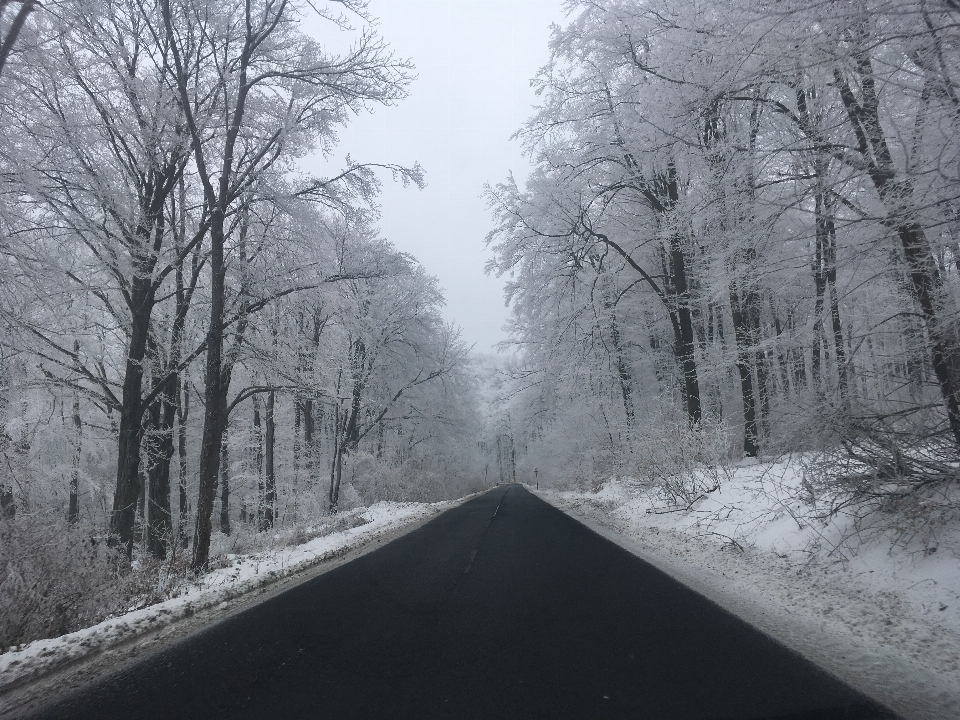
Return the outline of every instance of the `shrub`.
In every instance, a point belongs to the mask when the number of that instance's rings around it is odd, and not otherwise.
[[[40,638],[54,637],[95,624],[121,608],[126,595],[121,589],[121,557],[106,545],[103,538],[70,526],[63,520],[49,515],[20,512],[15,518],[0,520],[0,647],[7,647]]]
[[[633,431],[634,458],[631,472],[663,501],[671,505],[690,505],[705,494],[718,488],[729,470],[729,432],[723,423],[707,419],[693,427],[683,418],[665,417],[655,413]]]

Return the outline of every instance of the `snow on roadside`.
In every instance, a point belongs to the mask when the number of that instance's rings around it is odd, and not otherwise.
[[[227,555],[227,565],[217,569],[188,584],[178,596],[104,621],[96,625],[56,638],[38,640],[0,655],[0,692],[65,664],[128,641],[137,636],[156,630],[204,609],[216,606],[341,555],[378,537],[398,530],[405,526],[443,511],[460,501],[433,503],[403,503],[383,502],[337,515],[338,524],[346,529],[313,539],[303,544],[244,555]]]
[[[824,520],[815,518],[816,510],[797,499],[804,496],[801,464],[796,460],[780,463],[744,464],[733,469],[718,489],[687,508],[665,508],[650,491],[630,479],[611,479],[595,492],[539,492],[554,504],[628,539],[656,564],[779,639],[910,718],[960,718],[960,521],[955,520],[923,534],[899,534],[896,529],[867,531],[861,523],[841,513]]]

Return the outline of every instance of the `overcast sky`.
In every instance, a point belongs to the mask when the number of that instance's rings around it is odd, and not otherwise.
[[[563,21],[562,0],[370,0],[369,9],[379,20],[379,31],[401,57],[409,57],[416,65],[417,78],[406,101],[355,120],[341,135],[341,148],[356,160],[423,165],[428,185],[423,191],[385,181],[382,204],[381,233],[400,250],[414,254],[430,273],[438,277],[447,297],[446,318],[462,326],[465,339],[483,353],[505,337],[501,329],[509,313],[504,307],[501,280],[483,275],[483,266],[489,256],[483,241],[492,224],[482,196],[483,183],[503,181],[511,169],[521,181],[529,169],[511,136],[529,116],[536,98],[529,81],[548,58],[549,25]]]

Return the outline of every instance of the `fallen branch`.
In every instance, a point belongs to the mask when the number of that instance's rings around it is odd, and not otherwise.
[[[732,545],[742,553],[745,552],[743,546],[731,537],[714,531],[706,531],[706,534],[718,536],[727,540],[727,544]]]
[[[655,508],[648,508],[646,511],[647,514],[667,514],[675,512],[683,512],[690,511],[697,502],[707,497],[707,495],[719,489],[719,483],[712,488],[706,491],[693,500],[686,506],[682,506],[674,508],[659,510]]]

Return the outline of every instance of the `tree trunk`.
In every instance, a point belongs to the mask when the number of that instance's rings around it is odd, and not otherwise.
[[[328,510],[332,513],[337,512],[342,466],[342,458],[345,433],[343,427],[346,423],[345,418],[341,419],[341,410],[336,406],[334,414],[334,428],[333,451],[328,499]]]
[[[823,193],[817,193],[815,200],[815,244],[813,268],[815,291],[813,338],[813,348],[811,370],[812,383],[814,390],[818,396],[823,392],[822,366],[824,349],[824,338],[823,321],[827,280],[824,264],[826,246],[828,241],[825,214],[826,199]]]
[[[707,334],[711,345],[718,345],[722,348],[724,344],[724,335],[723,328],[722,307],[714,304],[710,303],[708,307],[708,323]],[[722,399],[723,376],[718,376],[715,387],[716,401],[716,420],[723,421],[724,413]]]
[[[123,382],[119,426],[117,465],[117,478],[110,524],[111,545],[120,546],[129,560],[132,554],[137,505],[142,489],[140,478],[140,459],[143,430],[142,417],[142,395],[143,371],[153,303],[153,296],[150,272],[144,277],[135,277],[132,283],[131,296],[132,323]]]
[[[695,355],[695,335],[691,305],[690,286],[687,275],[688,271],[683,245],[684,237],[676,231],[670,235],[670,283],[673,305],[671,309],[677,315],[674,321],[676,358],[682,374],[683,382],[683,391],[689,423],[693,426],[698,425],[703,417]],[[675,164],[671,161],[668,166],[666,181],[667,197],[667,207],[672,210],[677,207],[680,197],[679,183]]]
[[[688,302],[683,298],[676,313],[675,338],[675,348],[676,358],[682,374],[682,387],[688,419],[691,425],[698,425],[702,418],[702,410],[696,362],[694,353],[695,349],[694,332],[691,313]]]
[[[147,540],[147,526],[149,509],[146,500],[146,495],[148,491],[148,478],[144,469],[145,465],[141,461],[140,470],[140,492],[137,503],[137,513],[135,517],[135,530],[136,528],[136,523],[139,522],[140,538],[141,545],[145,547]]]
[[[744,423],[744,439],[743,446],[744,454],[748,457],[757,457],[759,453],[759,442],[756,411],[756,404],[753,386],[751,361],[751,335],[748,323],[747,314],[742,306],[740,297],[736,289],[731,286],[730,299],[737,350],[737,366],[740,376]]]
[[[174,451],[173,428],[177,407],[171,396],[165,393],[161,393],[151,407],[149,413],[151,428],[147,443],[148,462],[147,467],[149,498],[147,537],[147,549],[157,559],[166,559],[166,543],[172,539],[172,525],[170,495],[170,476],[171,462]]]
[[[0,71],[1,73],[15,42],[28,16],[41,3],[37,0],[23,0],[20,5],[19,9],[14,16],[12,21],[6,31],[5,36],[0,44]],[[0,5],[0,13],[5,9],[6,1]]]
[[[342,477],[342,462],[344,451],[343,446],[338,446],[335,450],[331,474],[331,481],[329,497],[329,513],[335,513],[338,511],[339,495]]]
[[[827,277],[830,288],[830,302],[834,350],[838,376],[838,390],[841,401],[845,403],[848,399],[849,387],[847,360],[841,323],[837,284],[836,249],[835,229],[832,216],[829,220],[828,230]]]
[[[82,455],[82,420],[80,412],[80,400],[79,393],[75,391],[73,397],[72,418],[75,435],[75,444],[69,492],[68,523],[76,526],[79,522],[79,484],[80,466]],[[79,341],[74,340],[74,354],[78,356],[80,348]]]
[[[189,413],[189,388],[187,383],[181,383],[179,376],[177,382],[177,395],[181,398],[178,409],[178,487],[179,491],[178,534],[178,540],[181,548],[186,549],[188,545],[188,506],[187,483],[188,474],[187,461],[187,439],[186,424]]]
[[[496,441],[497,449],[498,479],[498,483],[503,483],[505,477],[504,470],[503,457],[502,434],[498,434]]]
[[[294,418],[293,459],[293,485],[295,493],[298,485],[303,450],[301,438],[302,430],[302,399],[295,395],[294,398]]]
[[[264,526],[268,529],[273,527],[275,521],[276,503],[275,458],[275,391],[271,390],[267,396],[265,412],[265,482],[264,505]]]
[[[751,347],[754,353],[754,363],[756,378],[758,444],[763,437],[768,434],[769,400],[768,360],[765,352],[762,348],[762,330],[760,298],[756,292],[748,291],[747,296],[748,301],[745,310]]]
[[[211,272],[210,307],[205,374],[205,404],[204,423],[200,454],[198,501],[191,568],[196,572],[205,570],[208,563],[214,501],[218,482],[221,439],[225,423],[227,389],[224,385],[223,360],[225,281],[223,218],[223,209],[217,208],[214,212],[216,216],[211,228],[210,268]]]
[[[266,529],[266,500],[264,482],[264,460],[263,437],[260,409],[260,399],[258,395],[252,396],[253,408],[254,449],[255,467],[257,482],[257,529],[262,532]]]
[[[345,447],[355,446],[359,440],[359,414],[363,395],[367,355],[365,343],[358,337],[351,346],[351,365],[352,387],[350,411],[345,423],[343,438],[343,443]]]
[[[612,303],[606,302],[607,307],[611,315],[611,343],[613,347],[620,389],[624,407],[627,426],[632,428],[635,423],[632,387],[633,383],[632,375],[624,357],[621,340],[619,326],[613,311]]]
[[[225,428],[221,444],[220,481],[221,490],[220,529],[223,534],[229,536],[231,532],[229,506],[230,493],[229,486],[229,455],[228,440],[229,432]]]
[[[305,461],[304,466],[308,483],[312,483],[312,478],[315,450],[314,446],[315,442],[315,429],[314,406],[313,399],[308,397],[303,399],[302,409],[303,427],[303,452]]]

